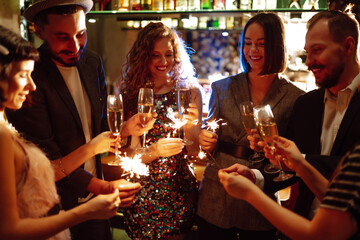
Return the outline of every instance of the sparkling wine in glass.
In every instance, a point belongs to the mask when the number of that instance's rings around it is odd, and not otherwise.
[[[107,117],[108,123],[110,130],[114,136],[119,137],[120,135],[122,125],[123,121],[123,103],[121,94],[112,94],[107,96]],[[118,153],[119,141],[116,141],[115,148],[115,160],[119,159],[118,158]]]
[[[263,106],[259,106],[254,108],[254,112],[256,121],[257,122],[258,130],[262,138],[269,147],[275,151],[276,151],[274,144],[274,138],[278,136],[278,130],[270,105],[266,104],[268,105]],[[279,175],[272,180],[277,181],[283,181],[288,179],[292,177],[294,175],[289,173],[285,173],[282,168],[280,160],[278,159],[279,170]],[[273,166],[267,165],[264,170],[264,171],[269,173],[273,173],[272,170]]]
[[[178,110],[180,117],[183,119],[185,114],[188,114],[188,109],[190,108],[191,98],[191,91],[188,83],[184,80],[181,80],[176,82],[176,87],[175,85]],[[186,138],[185,131],[184,129],[184,134],[183,141],[185,145],[190,145],[194,142]]]
[[[257,129],[257,126],[255,122],[253,108],[253,102],[249,101],[244,102],[240,103],[240,113],[242,121],[244,128],[248,135],[251,135],[251,129]],[[248,160],[253,163],[263,162],[261,161],[265,160],[265,156],[261,152],[255,151],[255,153],[249,156]]]
[[[140,122],[144,128],[148,122],[151,121],[152,117],[152,113],[154,108],[154,102],[153,89],[149,88],[140,88],[138,98],[138,110],[140,121]],[[138,150],[145,152],[148,151],[146,144],[146,133],[144,133],[142,145],[142,148]]]

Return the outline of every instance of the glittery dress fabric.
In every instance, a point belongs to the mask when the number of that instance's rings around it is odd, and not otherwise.
[[[165,158],[156,159],[149,164],[149,176],[143,176],[139,179],[131,179],[131,181],[141,183],[142,187],[132,205],[125,211],[125,223],[126,231],[130,238],[134,239],[165,239],[171,236],[183,234],[191,228],[194,222],[197,202],[197,186],[196,179],[192,173],[192,169],[189,164],[186,150],[184,149],[180,154]],[[158,116],[153,128],[147,134],[147,140],[148,145],[166,137],[173,135],[174,129],[169,124],[173,123],[168,117],[170,112],[177,111],[175,90],[172,90],[166,94],[154,96],[155,111],[157,112]]]

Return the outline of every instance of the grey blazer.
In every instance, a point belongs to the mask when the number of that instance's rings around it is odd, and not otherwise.
[[[273,228],[269,222],[249,204],[244,201],[235,199],[229,196],[221,185],[217,176],[218,169],[228,167],[235,163],[239,163],[247,166],[251,166],[248,160],[235,157],[229,154],[222,152],[217,145],[214,152],[214,156],[216,160],[216,165],[207,166],[201,183],[199,192],[198,215],[210,223],[222,228],[236,227],[243,230],[269,230]],[[238,145],[249,146],[247,135],[242,125],[240,114],[239,103],[246,101],[250,101],[250,97],[247,74],[241,73],[213,83],[211,87],[211,97],[210,97],[208,118],[215,119],[223,119],[226,124],[219,127],[218,132],[219,137],[218,142],[223,141]],[[284,133],[287,127],[287,123],[290,116],[293,105],[298,96],[302,95],[304,92],[288,81],[283,78],[277,77],[261,104],[270,104],[273,111],[280,135]]]

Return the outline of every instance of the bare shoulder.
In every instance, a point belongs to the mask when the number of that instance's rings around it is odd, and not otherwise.
[[[4,125],[2,124],[0,124],[0,141],[6,143],[6,141],[12,141],[12,134],[10,129]]]
[[[7,158],[11,156],[14,152],[15,146],[13,136],[13,134],[10,129],[2,124],[0,124],[0,155]]]

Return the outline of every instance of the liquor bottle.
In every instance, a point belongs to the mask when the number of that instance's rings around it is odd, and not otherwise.
[[[265,0],[253,0],[252,7],[253,10],[264,10],[266,6],[265,2],[266,4]]]
[[[141,0],[141,10],[152,10],[152,0]]]
[[[228,10],[234,10],[239,9],[239,4],[240,6],[239,0],[226,0],[226,4],[225,8]]]
[[[163,6],[163,0],[152,0],[152,10],[162,11],[164,9]]]
[[[188,9],[191,10],[199,10],[200,8],[200,0],[188,0]]]
[[[266,9],[275,10],[277,5],[277,0],[266,0]]]
[[[141,4],[140,0],[130,0],[131,6],[131,10],[141,10]]]
[[[289,3],[288,8],[293,9],[301,9],[301,5],[300,0],[293,0],[289,1]]]
[[[164,10],[174,10],[175,8],[175,0],[164,0],[163,6]]]
[[[175,3],[175,9],[178,11],[186,11],[187,9],[187,0],[176,0]]]
[[[212,2],[213,4],[212,0],[201,0],[200,3],[200,8],[203,9],[212,9]]]
[[[252,6],[252,0],[240,0],[240,9],[245,10],[250,10]],[[257,0],[253,0],[255,1]]]
[[[213,0],[213,9],[225,9],[225,0]]]

